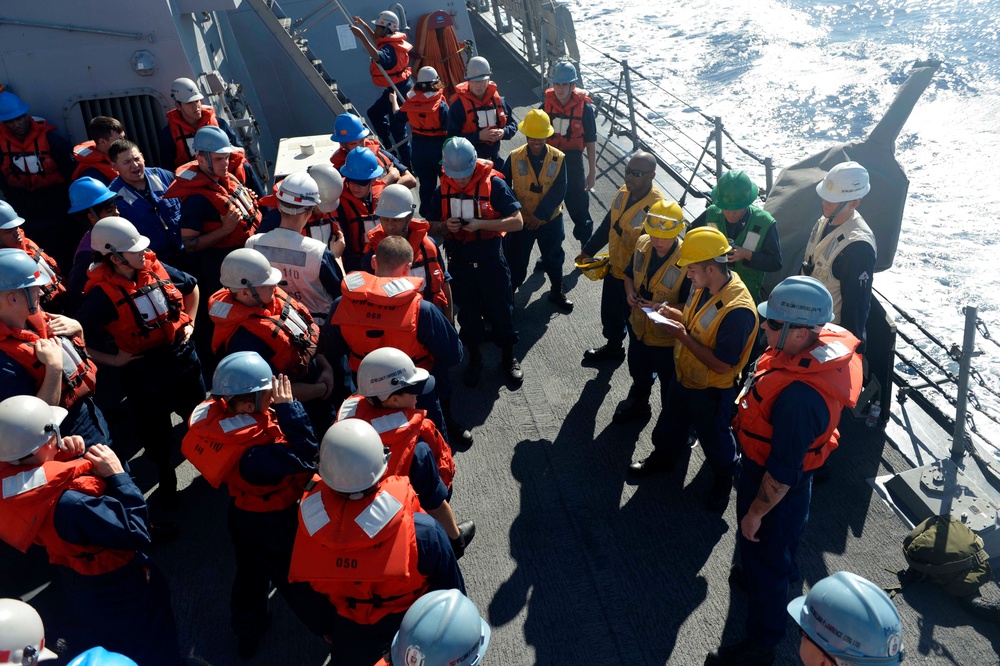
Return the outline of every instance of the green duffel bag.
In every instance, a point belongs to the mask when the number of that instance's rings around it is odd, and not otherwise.
[[[974,593],[983,585],[991,580],[992,570],[981,538],[959,520],[953,517],[934,516],[922,522],[903,539],[903,553],[910,568],[908,572],[916,580],[921,580],[936,585],[952,596],[963,597]]]

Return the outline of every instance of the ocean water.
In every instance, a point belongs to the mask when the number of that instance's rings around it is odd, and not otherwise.
[[[601,54],[624,60],[657,84],[634,80],[634,89],[658,114],[683,120],[684,106],[661,92],[656,85],[711,116],[720,115],[730,133],[755,154],[772,157],[777,169],[832,145],[864,138],[892,99],[914,61],[933,57],[943,63],[897,139],[896,158],[910,178],[909,198],[894,267],[876,276],[874,287],[919,320],[946,344],[962,343],[963,305],[975,305],[990,332],[1000,339],[1000,172],[995,165],[1000,149],[1000,0],[873,0],[851,3],[822,0],[763,0],[752,4],[735,0],[677,0],[671,3],[625,0],[615,3],[567,0],[574,17],[584,76],[618,79],[618,69]],[[984,355],[974,361],[991,388],[1000,392],[1000,347],[979,339]],[[726,157],[764,183],[763,169],[726,148]],[[1000,405],[982,388],[977,393],[1000,416]],[[708,134],[700,129],[697,138],[703,142]]]

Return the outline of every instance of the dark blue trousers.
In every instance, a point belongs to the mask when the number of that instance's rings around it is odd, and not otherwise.
[[[495,344],[502,348],[516,344],[518,337],[513,321],[513,298],[510,272],[501,247],[501,238],[496,238],[464,244],[446,240],[449,270],[453,278],[452,285],[453,296],[458,309],[459,337],[467,348],[478,347],[484,338],[485,321],[491,322]]]
[[[764,516],[757,534],[758,543],[751,542],[739,532],[738,545],[741,565],[746,582],[749,607],[746,624],[748,636],[765,647],[774,647],[783,641],[789,617],[786,609],[790,582],[796,576],[795,557],[798,545],[808,520],[813,476],[809,473],[800,485],[790,490],[782,500]],[[737,492],[737,525],[747,513],[758,492],[765,469],[744,457]]]
[[[624,281],[612,276],[609,272],[603,280],[602,288],[601,311],[602,335],[613,345],[622,343],[626,336],[627,324],[630,311],[624,289]]]
[[[651,437],[655,449],[672,457],[679,455],[687,441],[689,429],[693,425],[707,460],[716,476],[734,476],[739,466],[736,445],[730,426],[736,388],[687,389],[674,376],[671,380],[663,406]]]
[[[533,230],[524,228],[520,231],[507,234],[504,239],[504,250],[510,269],[512,287],[515,290],[523,284],[527,276],[531,252],[536,242],[540,248],[542,265],[553,287],[561,287],[565,254],[562,246],[564,238],[564,223],[562,214]]]
[[[659,378],[661,403],[666,406],[668,390],[675,373],[674,366],[674,347],[646,345],[637,339],[629,326],[628,367],[632,382],[632,390],[639,399],[645,397],[647,401],[655,381]]]
[[[423,138],[414,135],[411,140],[410,150],[411,170],[419,182],[419,192],[420,204],[417,210],[423,210],[429,203],[437,186],[438,180],[441,170],[442,149],[445,139]]]
[[[565,200],[565,206],[574,225],[573,230],[573,237],[581,243],[585,243],[590,237],[593,231],[593,223],[590,213],[590,194],[585,190],[586,184],[586,178],[583,155],[583,151],[566,151],[564,162],[568,179]]]
[[[406,140],[406,123],[405,114],[393,114],[389,96],[393,93],[393,88],[385,88],[381,94],[367,111],[367,116],[383,147],[388,152],[392,152],[391,148],[394,144],[399,143],[395,153],[403,164],[409,167],[410,163],[410,148]]]

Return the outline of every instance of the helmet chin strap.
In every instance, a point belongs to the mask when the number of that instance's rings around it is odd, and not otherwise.
[[[30,287],[25,287],[21,290],[23,290],[28,306],[29,312],[29,316],[37,314],[39,312],[40,302],[40,298],[36,300],[32,300],[31,294]]]
[[[790,329],[790,324],[787,322],[783,322],[783,324],[779,338],[776,345],[776,350],[783,350],[787,339],[788,333]]]
[[[249,281],[245,279],[242,279],[242,283],[250,292],[255,302],[261,307],[265,307],[266,305],[262,300],[257,292],[255,287],[249,283]]]
[[[850,201],[845,201],[840,203],[834,211],[827,219],[827,224],[832,223],[835,218],[840,214]]]

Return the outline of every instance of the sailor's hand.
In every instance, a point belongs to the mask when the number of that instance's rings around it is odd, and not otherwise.
[[[363,26],[365,23],[364,19],[359,16],[355,15],[355,16],[351,17],[355,24]]]
[[[184,345],[189,342],[194,331],[194,326],[191,324],[186,324],[181,331],[178,337],[178,345]]]
[[[34,346],[37,360],[45,367],[60,372],[63,368],[63,353],[61,345],[56,340],[46,339],[43,338],[36,341]]]
[[[531,230],[537,230],[544,222],[539,218],[533,214],[529,214],[524,216],[523,222],[526,229]]]
[[[761,522],[761,517],[756,515],[752,512],[748,512],[743,518],[740,524],[741,534],[747,539],[752,542],[759,542],[760,540],[757,535]]]
[[[349,28],[354,35],[360,39],[364,39],[364,34],[362,28],[356,25],[354,25]]]
[[[585,252],[581,252],[575,257],[574,262],[578,264],[582,263],[586,263],[592,260],[592,256]]]
[[[585,191],[589,192],[594,188],[596,180],[596,176],[593,169],[588,174],[586,180]]]
[[[103,444],[94,444],[84,453],[84,458],[93,464],[94,475],[101,478],[107,478],[114,475],[124,473],[123,467],[117,456],[111,448]]]
[[[71,460],[77,458],[85,452],[86,448],[85,442],[81,436],[77,435],[71,435],[62,438],[60,444],[58,458],[61,460]]]
[[[288,403],[294,399],[289,378],[285,374],[280,374],[272,377],[272,395],[274,404]]]
[[[346,241],[343,232],[338,229],[332,232],[330,240],[328,244],[330,251],[334,256],[336,258],[341,258],[346,248]]]
[[[83,332],[82,326],[77,320],[61,315],[51,315],[48,322],[50,330],[56,335],[69,337],[76,336],[82,336]]]
[[[237,207],[233,205],[230,205],[226,213],[221,220],[221,228],[228,232],[235,230],[242,219],[242,215]]]
[[[460,218],[451,217],[445,221],[447,228],[448,232],[455,234],[459,232],[463,227]]]
[[[752,252],[742,247],[734,247],[727,255],[727,260],[730,264],[739,262],[744,260],[749,261],[752,256]]]
[[[478,231],[482,228],[484,221],[476,218],[474,218],[467,221],[463,228],[467,231],[472,232]]]
[[[113,367],[121,367],[126,365],[136,359],[142,358],[142,355],[136,355],[120,350],[114,355]]]
[[[638,297],[634,292],[627,292],[626,294],[627,302],[630,308],[636,308],[640,306],[641,301]]]

